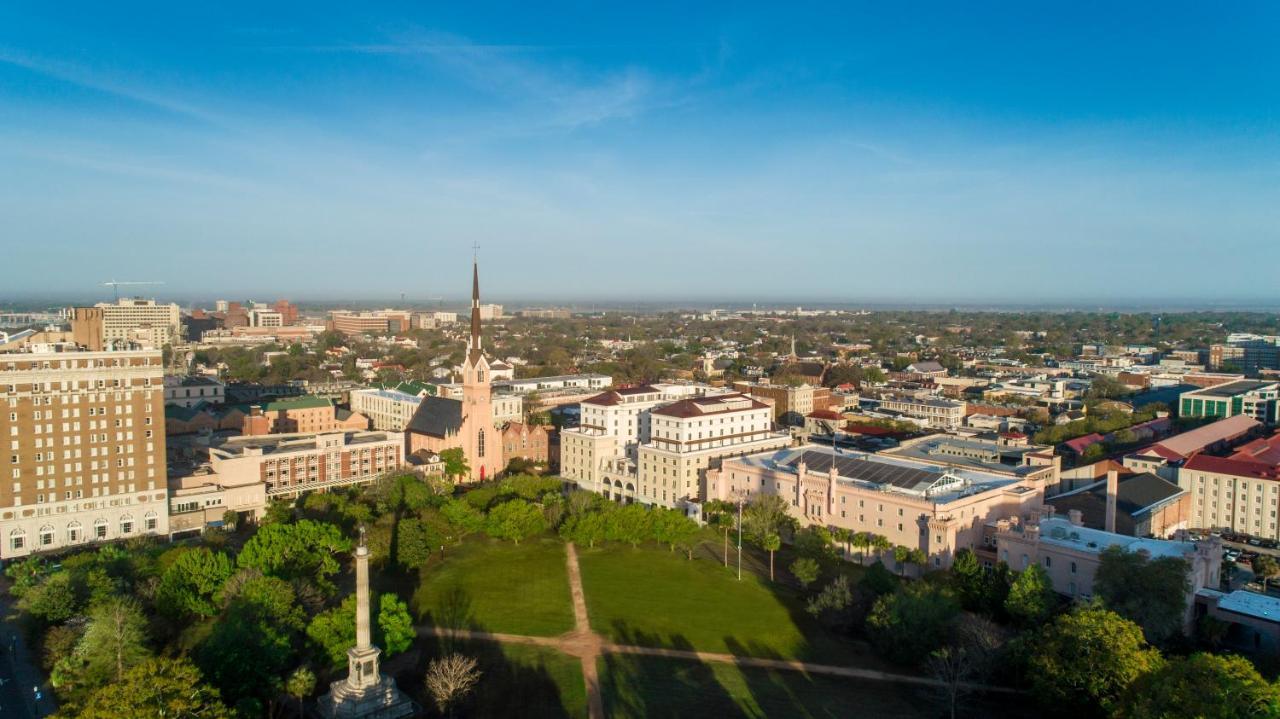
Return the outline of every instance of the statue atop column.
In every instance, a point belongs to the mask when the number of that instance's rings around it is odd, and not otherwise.
[[[380,649],[372,644],[368,557],[369,553],[365,536],[365,529],[361,525],[359,544],[355,550],[356,570],[356,644],[348,652],[348,676],[332,683],[330,691],[317,702],[316,713],[325,719],[396,719],[417,716],[419,712],[417,705],[399,690],[393,678],[381,674],[379,665]]]

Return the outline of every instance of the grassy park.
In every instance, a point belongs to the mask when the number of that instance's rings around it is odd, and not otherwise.
[[[564,542],[550,537],[530,540],[518,545],[482,537],[473,537],[447,550],[445,559],[423,567],[419,586],[413,597],[413,608],[423,622],[445,627],[478,629],[495,632],[544,636],[553,636],[569,631],[574,624],[569,585],[566,572]]]
[[[735,572],[709,560],[689,561],[660,547],[642,546],[638,548],[615,544],[578,551],[590,619],[593,629],[616,643],[691,649],[699,651],[880,667],[862,644],[838,639],[821,629],[805,612],[793,590],[747,571],[740,582]]]

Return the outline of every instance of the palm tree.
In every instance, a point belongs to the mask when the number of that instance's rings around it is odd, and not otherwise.
[[[316,682],[316,675],[305,666],[295,670],[286,680],[286,689],[290,696],[298,700],[298,717],[305,717],[303,701],[314,690]]]
[[[911,549],[902,545],[893,546],[893,557],[898,566],[900,575],[905,577],[905,565],[909,559]]]
[[[843,554],[842,559],[848,560],[851,550],[851,544],[853,536],[853,531],[845,528],[837,528],[833,533],[835,539],[843,545]]]
[[[875,550],[878,560],[882,553],[892,548],[893,546],[891,542],[885,536],[872,534],[871,537],[871,548]]]
[[[923,575],[923,567],[927,564],[928,558],[924,551],[918,548],[914,548],[909,551],[907,562],[916,565]]]
[[[871,542],[871,534],[868,532],[860,532],[852,533],[852,543],[860,548],[859,559],[860,565],[865,565],[865,561]]]
[[[768,551],[770,556],[770,580],[774,582],[774,559],[775,553],[781,546],[781,537],[776,533],[771,532],[765,536],[761,546]]]

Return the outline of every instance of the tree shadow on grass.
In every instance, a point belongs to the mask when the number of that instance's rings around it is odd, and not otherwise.
[[[512,645],[506,647],[498,642],[441,636],[420,636],[409,653],[396,657],[393,663],[399,671],[397,679],[402,688],[420,701],[431,717],[439,714],[425,685],[425,674],[432,659],[456,653],[477,659],[482,676],[473,693],[455,708],[454,715],[461,717],[499,717],[512,716],[554,719],[566,718],[584,713],[565,706],[566,697],[547,660],[564,656],[566,664],[576,665],[576,660],[549,649]],[[424,623],[448,629],[487,630],[473,618],[471,597],[459,587],[448,592],[438,612],[423,614]],[[569,675],[560,666],[561,681],[583,682],[580,675]]]

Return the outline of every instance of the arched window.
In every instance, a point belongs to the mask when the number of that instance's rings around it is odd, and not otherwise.
[[[155,531],[157,528],[157,514],[153,511],[149,511],[144,516],[144,531],[151,532]]]
[[[77,521],[73,521],[67,525],[67,533],[68,543],[80,543],[83,539],[83,529],[81,523]]]
[[[41,547],[47,547],[53,544],[54,538],[54,528],[50,525],[43,525],[39,531],[39,543]]]
[[[485,432],[482,428],[478,433],[477,448],[477,457],[485,457]]]
[[[132,533],[134,526],[134,520],[130,514],[125,514],[120,519],[120,533],[126,535]]]
[[[13,551],[20,551],[26,548],[26,535],[25,531],[19,528],[11,531],[10,536],[10,549]]]
[[[94,521],[94,539],[101,540],[107,538],[108,528],[108,521],[102,518],[100,518]]]

